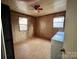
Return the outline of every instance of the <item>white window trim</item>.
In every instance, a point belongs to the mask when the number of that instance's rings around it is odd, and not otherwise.
[[[54,21],[55,19],[56,21],[56,18],[64,17],[65,16],[61,16],[53,18],[53,24],[53,28],[64,28],[64,27],[64,18],[62,22],[61,20],[58,22]],[[60,27],[59,25],[58,27],[54,25],[56,24],[54,23],[61,23],[62,24],[63,22],[63,25]]]
[[[28,19],[24,17],[19,17],[19,29],[20,31],[27,31],[28,30]],[[21,20],[21,18],[23,18],[24,20]],[[25,22],[22,21],[25,21]],[[25,23],[25,22],[27,22]],[[21,20],[21,21],[20,20]],[[25,20],[26,20],[26,21]],[[24,25],[24,26],[23,25]],[[24,28],[24,29],[23,29]]]

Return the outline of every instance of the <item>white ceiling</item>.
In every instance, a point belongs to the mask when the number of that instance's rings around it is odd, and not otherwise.
[[[40,13],[36,13],[32,6],[29,4],[32,4],[24,1],[16,0],[2,0],[2,3],[9,5],[11,9],[12,10],[25,14],[33,16],[41,16],[49,14],[58,12],[63,11],[67,10],[66,9],[66,3],[67,5],[66,1],[68,0],[40,0],[34,1],[42,6],[40,7],[43,7],[43,9]]]

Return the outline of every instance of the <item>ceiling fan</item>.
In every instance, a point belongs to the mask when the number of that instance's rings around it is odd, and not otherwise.
[[[44,9],[38,4],[35,5],[33,5],[33,8],[38,12],[39,12]]]
[[[42,9],[43,11],[43,8],[39,5],[41,4],[36,3],[40,0],[19,0],[22,1],[29,3],[29,4],[35,11],[39,13]]]

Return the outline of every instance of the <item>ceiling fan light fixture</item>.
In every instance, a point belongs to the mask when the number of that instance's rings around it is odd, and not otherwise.
[[[35,10],[34,9],[35,13],[39,13],[37,12],[39,11]]]
[[[40,13],[42,11],[40,10],[35,10],[35,13]]]

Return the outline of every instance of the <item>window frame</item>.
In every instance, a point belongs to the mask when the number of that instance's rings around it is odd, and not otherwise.
[[[28,18],[26,17],[24,17],[20,16],[18,18],[18,24],[19,30],[20,32],[24,32],[28,31]],[[19,22],[19,18],[21,17],[22,18],[26,18],[27,20],[27,24],[20,24]],[[20,25],[26,25],[27,25],[27,30],[20,30]]]
[[[65,27],[65,16],[63,15],[64,16],[59,16],[53,17],[52,23],[53,21],[52,26],[53,28],[58,29],[64,29]],[[61,27],[55,27],[53,26],[55,22],[54,23],[54,18],[58,18],[59,17],[64,17],[63,28]],[[59,21],[58,23],[60,23]],[[57,23],[57,22],[56,21],[56,23]],[[61,23],[62,23],[62,22],[61,21]]]

